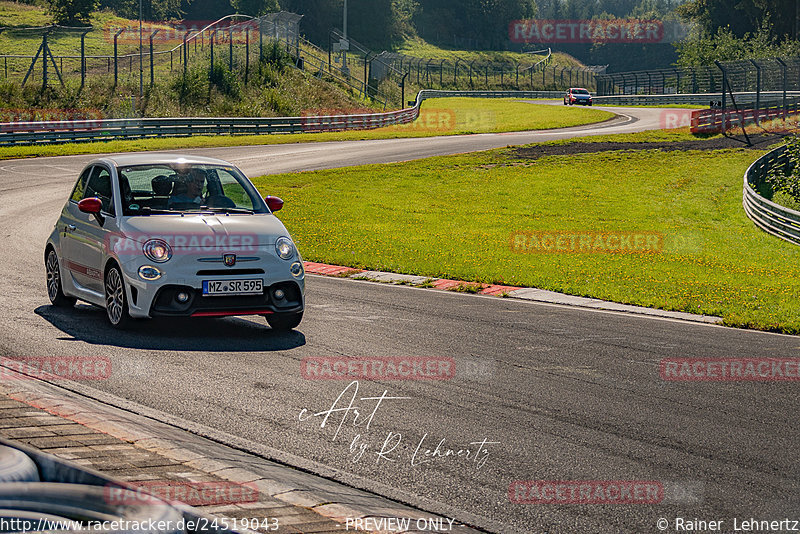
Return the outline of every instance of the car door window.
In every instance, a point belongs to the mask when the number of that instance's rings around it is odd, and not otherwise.
[[[94,167],[88,167],[81,174],[73,190],[70,200],[76,203],[83,199],[88,179]]]
[[[231,200],[236,208],[241,208],[251,210],[255,210],[253,200],[243,187],[239,180],[226,169],[221,168],[217,168],[216,173],[221,194]]]
[[[89,198],[96,197],[101,200],[102,206],[102,211],[113,216],[114,212],[111,178],[108,170],[104,167],[100,166],[96,166],[93,171],[86,187],[85,193],[83,198]]]

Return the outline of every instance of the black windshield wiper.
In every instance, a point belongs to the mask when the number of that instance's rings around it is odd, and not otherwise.
[[[183,213],[183,210],[165,209],[159,209],[148,207],[142,207],[139,211],[129,210],[127,211],[133,211],[133,215],[140,215],[163,214],[168,214]]]
[[[216,213],[235,213],[252,214],[256,212],[245,208],[225,207],[214,207],[202,206],[200,209],[210,211]]]

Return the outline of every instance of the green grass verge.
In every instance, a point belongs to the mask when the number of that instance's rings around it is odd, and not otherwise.
[[[601,110],[570,108],[522,103],[511,99],[448,98],[425,100],[420,118],[416,123],[365,131],[229,137],[218,136],[81,143],[0,148],[0,160],[13,158],[140,151],[229,146],[279,144],[303,142],[312,142],[398,138],[547,129],[580,125],[602,121],[612,117],[612,113]]]
[[[458,57],[464,61],[507,61],[528,64],[537,62],[546,56],[546,52],[537,55],[508,51],[479,51],[444,48],[431,44],[417,36],[406,41],[395,51],[409,56],[430,59],[442,59],[453,60]],[[551,65],[570,66],[583,66],[578,60],[564,53],[553,52]],[[548,48],[544,46],[540,48]]]
[[[535,161],[517,160],[509,149],[474,154],[433,158],[404,163],[262,177],[255,180],[261,192],[281,196],[287,203],[281,216],[294,236],[306,259],[363,268],[473,281],[537,287],[571,294],[663,309],[722,316],[726,325],[800,334],[800,248],[761,232],[745,215],[741,205],[742,174],[760,152],[737,150],[677,152],[646,151],[548,156]],[[663,251],[656,254],[529,254],[512,252],[511,234],[521,231],[595,231],[650,231],[663,233]]]

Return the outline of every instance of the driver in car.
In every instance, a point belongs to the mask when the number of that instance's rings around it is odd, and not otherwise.
[[[174,205],[188,204],[194,203],[200,206],[203,202],[203,190],[206,178],[204,172],[199,169],[191,169],[183,181],[186,187],[185,191],[174,194],[170,198],[168,204],[171,209]]]

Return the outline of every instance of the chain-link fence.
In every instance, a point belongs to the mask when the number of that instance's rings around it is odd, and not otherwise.
[[[771,58],[765,59],[720,62],[716,65],[709,65],[690,68],[676,68],[645,71],[626,72],[597,75],[597,95],[675,94],[720,93],[724,91],[735,92],[763,92],[800,90],[800,58]]]
[[[0,44],[3,50],[20,51],[0,55],[2,79],[26,84],[38,83],[44,86],[77,78],[83,83],[87,77],[105,76],[113,79],[115,83],[139,79],[144,83],[154,83],[158,76],[186,66],[186,62],[202,55],[208,61],[219,60],[226,48],[230,66],[236,55],[245,52],[244,61],[248,67],[254,54],[263,52],[264,40],[276,40],[286,44],[288,52],[299,48],[298,15],[282,12],[255,19],[235,14],[213,22],[175,23],[144,23],[141,29],[137,26],[120,27],[112,24],[101,28],[76,28],[57,26],[34,28],[0,28]]]
[[[545,50],[546,55],[532,55],[530,61],[495,60],[451,58],[427,58],[410,56],[398,53],[383,52],[377,55],[373,64],[387,65],[400,72],[407,73],[410,81],[423,88],[466,90],[470,89],[521,90],[565,90],[569,87],[578,85],[589,88],[594,88],[594,72],[588,68],[552,65],[552,55],[549,50]],[[382,76],[382,69],[373,67],[373,74],[377,77]]]

